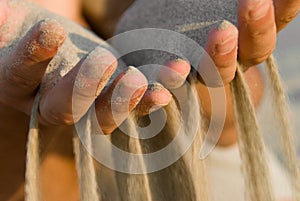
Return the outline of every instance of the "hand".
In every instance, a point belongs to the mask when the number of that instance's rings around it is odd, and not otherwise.
[[[116,68],[117,64],[113,55],[103,49],[97,48],[86,58],[81,61],[53,88],[44,93],[39,107],[40,113],[40,121],[45,125],[70,125],[79,120],[85,113],[87,109],[95,99],[95,89],[97,88],[97,95],[102,91],[96,102],[96,107],[101,109],[100,118],[105,112],[105,116],[110,113],[109,109],[102,111],[112,100],[110,100],[113,91],[117,84],[121,86],[120,96],[127,100],[131,92],[136,91],[135,97],[130,102],[130,112],[136,106],[141,107],[141,113],[146,113],[146,110],[155,105],[163,106],[168,104],[171,97],[170,93],[161,86],[161,90],[156,91],[148,90],[146,93],[147,85],[147,81],[143,75],[137,70],[129,70],[120,74],[110,86],[107,86],[106,90],[102,90]],[[0,59],[1,69],[1,85],[3,92],[0,96],[0,102],[30,116],[33,101],[38,87],[43,77],[48,64],[55,55],[67,36],[64,31],[63,27],[55,21],[45,21],[34,25],[30,31],[17,43],[11,52],[4,53],[5,48],[1,49],[5,56]],[[23,12],[21,17],[16,11],[17,8],[11,8],[7,5],[1,7],[3,15],[2,26],[8,25],[5,23],[12,18],[20,18],[27,14]],[[89,88],[84,88],[84,90],[76,90],[77,86],[73,78],[77,76],[79,69],[84,68],[90,70],[90,74],[86,73],[81,81],[89,83]],[[73,119],[72,106],[71,108],[72,94],[74,91],[79,93],[74,95],[80,99],[79,103],[83,111]],[[184,81],[189,72],[189,66],[184,64],[183,69],[178,69],[172,62],[169,67],[183,76],[180,82]],[[93,73],[99,73],[100,70],[103,74],[101,80],[94,80],[91,78]],[[1,41],[2,48],[13,39],[9,38]],[[116,125],[112,128],[101,120],[101,124],[109,130],[114,130]],[[17,27],[10,27],[8,35],[13,35]],[[106,117],[104,121],[110,124],[110,119]],[[109,66],[105,66],[104,63],[113,63]],[[51,42],[45,45],[46,40]],[[99,65],[93,66],[98,61]],[[139,100],[143,97],[141,104]],[[165,76],[169,75],[165,72]]]
[[[236,142],[236,133],[234,125],[234,117],[230,97],[230,91],[228,85],[234,78],[237,64],[237,59],[245,68],[244,75],[249,86],[254,105],[258,105],[264,93],[264,86],[262,77],[256,65],[262,63],[271,55],[275,48],[276,44],[276,34],[286,26],[297,14],[300,8],[300,0],[284,2],[281,0],[274,0],[274,2],[269,0],[262,1],[240,0],[238,7],[238,26],[236,27],[229,23],[224,23],[210,31],[207,41],[206,50],[215,63],[223,80],[228,100],[227,103],[227,112],[225,126],[219,142],[220,145],[230,145]],[[211,115],[210,98],[206,87],[199,83],[198,87],[200,99],[203,100],[203,107],[208,117]]]
[[[72,161],[61,159],[58,155],[72,156],[72,142],[73,124],[83,116],[94,101],[97,109],[98,120],[105,134],[111,133],[117,126],[113,120],[110,107],[110,103],[118,100],[111,100],[112,93],[118,85],[118,96],[129,103],[129,111],[125,110],[122,104],[115,104],[116,108],[119,112],[118,121],[122,122],[134,108],[142,115],[148,113],[149,108],[155,105],[162,107],[168,104],[172,96],[163,86],[158,90],[147,89],[147,81],[143,74],[135,69],[126,71],[118,75],[111,85],[102,90],[116,68],[117,64],[113,55],[103,49],[98,48],[76,64],[73,69],[52,88],[43,93],[39,107],[39,120],[41,124],[41,140],[43,157],[42,172],[42,187],[45,191],[45,197],[51,197],[57,195],[57,191],[51,187],[58,186],[53,179],[57,169],[69,169],[74,172]],[[67,37],[63,27],[58,23],[52,20],[44,21],[34,24],[28,33],[16,43],[13,43],[12,51],[4,52],[5,46],[15,39],[18,28],[22,25],[27,11],[17,6],[11,7],[7,0],[3,0],[0,5],[0,28],[7,32],[0,34],[0,54],[4,56],[0,57],[0,85],[1,89],[0,98],[0,116],[1,142],[0,147],[1,153],[0,157],[5,163],[0,178],[2,178],[0,184],[1,188],[0,199],[5,200],[12,196],[17,189],[21,189],[24,181],[25,147],[30,115],[33,102],[49,62],[55,56]],[[62,185],[59,192],[66,192],[66,188],[77,189],[76,174],[66,174],[63,179],[69,182],[68,185]],[[184,65],[183,70],[178,68],[174,62],[169,64],[170,68],[182,75],[184,81],[189,72],[189,65]],[[83,87],[76,84],[74,79],[78,74],[80,68],[90,69],[90,72],[81,72],[80,81],[88,84]],[[76,97],[80,110],[77,116],[73,116],[72,105],[72,94]],[[93,72],[100,73],[104,73],[100,80],[94,80]],[[112,63],[109,67],[104,63]],[[133,91],[135,96],[130,97]],[[77,93],[72,93],[75,88]],[[19,22],[14,24],[8,22]],[[102,92],[99,96],[94,96]]]
[[[250,0],[240,0],[238,8],[238,26],[236,27],[228,24],[212,30],[209,35],[206,50],[215,62],[223,79],[225,84],[230,82],[234,78],[236,68],[237,56],[242,65],[247,68],[254,66],[263,62],[271,55],[275,48],[276,44],[276,33],[283,29],[297,14],[300,9],[300,0],[293,1],[273,0],[256,1]]]
[[[237,63],[237,59],[245,68],[244,75],[248,84],[254,105],[258,105],[263,95],[264,89],[263,79],[259,71],[255,65],[262,63],[271,55],[275,48],[276,44],[276,34],[286,26],[298,14],[300,7],[300,1],[293,1],[284,3],[280,0],[274,0],[274,6],[271,0],[262,1],[240,0],[238,8],[238,26],[236,27],[229,23],[224,23],[220,26],[211,30],[207,40],[206,50],[217,66],[224,83],[227,96],[227,112],[225,125],[223,132],[219,141],[219,145],[227,146],[236,143],[236,132],[234,124],[234,116],[231,103],[230,91],[228,85],[234,79]],[[211,117],[210,97],[205,86],[199,84],[198,87],[200,99],[203,100],[203,107],[208,117]],[[255,2],[262,5],[255,6]]]

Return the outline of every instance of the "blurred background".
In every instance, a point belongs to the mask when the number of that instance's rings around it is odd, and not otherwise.
[[[296,19],[285,29],[279,33],[277,43],[277,47],[274,54],[277,60],[279,66],[279,70],[283,80],[285,86],[287,90],[287,97],[289,101],[290,105],[290,115],[294,131],[296,141],[295,142],[297,145],[298,157],[300,160],[300,92],[300,16],[298,15]],[[278,136],[278,130],[276,121],[272,112],[274,106],[271,104],[272,100],[268,91],[269,87],[267,82],[265,87],[266,94],[264,99],[258,111],[259,116],[259,120],[266,136],[266,143],[272,147],[272,149],[280,155],[280,150],[278,149],[279,141],[276,141],[277,137],[275,137],[276,133]],[[263,66],[261,69],[263,70]]]

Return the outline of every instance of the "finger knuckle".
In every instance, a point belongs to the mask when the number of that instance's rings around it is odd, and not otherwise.
[[[103,128],[101,127],[102,132],[104,135],[108,135],[112,134],[115,129],[109,128]]]
[[[256,29],[250,29],[249,27],[248,31],[249,35],[252,39],[258,39],[263,38],[263,37],[266,33],[266,31],[260,29],[254,28]]]
[[[235,73],[232,73],[226,76],[222,76],[223,83],[226,84],[230,83],[234,78],[235,77]]]
[[[286,24],[292,21],[297,15],[299,11],[299,9],[296,9],[298,10],[293,12],[287,13],[282,17],[278,18],[278,21],[283,24]]]
[[[17,87],[26,88],[34,88],[40,84],[40,80],[30,79],[29,79],[24,75],[18,72],[16,72],[16,70],[12,68],[13,69],[8,69],[6,72],[6,78],[9,83],[13,84],[17,84],[19,86]]]
[[[236,57],[235,60],[230,59],[224,60],[220,62],[221,61],[216,61],[215,63],[218,68],[221,69],[229,68],[233,66],[236,60]]]
[[[223,84],[227,84],[231,82],[234,79],[236,70],[236,65],[231,65],[233,66],[227,67],[229,68],[219,69],[219,73],[222,79],[223,83]]]
[[[275,48],[276,47],[273,47],[271,48],[267,51],[266,52],[259,55],[256,55],[256,56],[249,59],[248,60],[246,63],[247,65],[245,66],[250,66],[257,65],[262,63],[271,55]]]
[[[45,121],[49,123],[49,124],[62,125],[73,125],[77,120],[71,115],[66,113],[62,113],[51,110],[49,111],[42,114],[44,115],[41,115]]]
[[[25,53],[24,58],[25,56],[24,61],[26,58],[29,62],[36,63],[40,62],[40,60],[37,55],[38,55],[39,51],[38,52],[39,47],[36,41],[32,41],[34,42],[28,43],[26,44],[24,49],[26,50],[26,55]]]

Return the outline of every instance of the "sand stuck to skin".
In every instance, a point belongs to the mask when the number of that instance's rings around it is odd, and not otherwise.
[[[40,22],[41,25],[56,21],[61,24],[64,30],[56,29],[42,29],[39,39],[39,43],[46,48],[61,41],[60,34],[53,34],[54,31],[67,32],[67,37],[65,41],[54,58],[53,58],[48,66],[33,107],[28,137],[27,150],[26,179],[25,192],[26,192],[25,199],[28,201],[36,201],[41,200],[42,196],[40,192],[39,175],[40,156],[39,155],[39,130],[37,116],[39,101],[39,97],[44,93],[50,89],[76,65],[81,59],[86,57],[90,52],[100,45],[108,49],[108,45],[98,37],[86,29],[70,21],[49,12],[33,4],[22,1],[8,1],[9,10],[7,20],[4,25],[1,26],[0,30],[2,38],[0,53],[0,57],[5,57],[12,53],[26,33],[36,24]],[[76,156],[78,173],[80,182],[81,200],[99,200],[96,178],[92,158],[85,149],[78,139],[77,135],[75,135],[75,142],[74,151]],[[90,135],[81,136],[86,144],[91,144]],[[29,44],[25,46],[28,52],[35,51],[34,47]],[[20,62],[19,58],[15,58],[15,62]],[[50,35],[56,37],[48,37]],[[3,40],[7,42],[3,44]]]
[[[41,21],[55,20],[61,24],[64,28],[67,35],[67,39],[59,50],[56,56],[53,58],[48,67],[42,85],[48,89],[52,87],[65,75],[83,58],[91,51],[100,45],[104,47],[108,47],[104,41],[94,34],[88,30],[79,25],[54,14],[33,4],[20,1],[9,1],[9,7],[13,7],[13,9],[22,9],[22,11],[25,11],[25,19],[22,25],[17,17],[8,16],[8,21],[5,25],[0,28],[1,34],[8,34],[9,29],[8,26],[16,25],[20,24],[16,31],[9,38],[14,39],[10,41],[0,50],[0,56],[3,57],[11,52],[13,48],[17,45],[20,39],[29,31],[32,26]],[[47,43],[47,40],[42,40],[46,43]]]

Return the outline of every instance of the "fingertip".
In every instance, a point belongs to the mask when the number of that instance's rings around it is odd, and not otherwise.
[[[51,19],[44,19],[40,24],[38,29],[39,33],[38,41],[42,48],[43,48],[51,50],[59,48],[62,45],[66,38],[66,33],[64,29],[60,23],[55,20]]]
[[[237,35],[238,34],[238,30],[235,25],[230,22],[227,20],[221,20],[223,21],[219,21],[214,28],[211,29],[213,30],[220,31],[224,31],[228,33],[229,34],[233,34]]]
[[[148,89],[143,98],[143,101],[146,103],[151,103],[152,105],[156,105],[165,106],[169,104],[172,98],[172,94],[165,88],[160,84],[158,83],[154,83],[149,86]]]
[[[163,84],[166,88],[173,89],[180,88],[178,87],[182,86],[190,72],[191,67],[188,61],[181,59],[178,59],[174,60],[166,62],[165,67],[164,67],[160,69],[157,77],[157,81]]]
[[[101,92],[116,69],[118,64],[117,60],[113,54],[108,50],[102,47],[103,46],[98,46],[82,61],[79,72],[77,76],[77,78],[84,78],[89,80],[98,82],[97,88],[96,91],[96,96],[98,96]]]
[[[175,60],[169,61],[165,64],[165,65],[171,69],[176,72],[183,77],[185,77],[186,78],[190,72],[191,67],[189,62],[183,59],[179,59],[181,58]]]
[[[273,1],[269,0],[258,1],[246,0],[245,0],[240,2],[238,8],[238,12],[239,20],[240,20],[247,23],[256,21],[265,20],[262,18],[265,18],[271,10],[271,7],[273,7]],[[273,13],[273,8],[272,11]]]
[[[138,69],[133,67],[134,66],[129,66],[127,70],[122,77],[119,83],[117,84],[121,87],[117,87],[118,89],[118,94],[125,98],[129,98],[130,100],[130,105],[134,105],[133,107],[140,101],[147,89],[148,83],[147,79],[146,78]]]
[[[0,3],[0,27],[3,25],[7,17],[7,10],[6,10],[4,5],[2,4],[4,3]]]
[[[228,84],[234,79],[236,72],[236,61],[234,65],[233,63],[231,66],[231,68],[222,68],[218,69],[219,72],[222,79],[224,85]]]
[[[211,58],[217,68],[219,73],[222,80],[222,84],[228,84],[233,79],[235,75],[237,59],[238,39],[238,31],[236,27],[231,23],[225,20],[217,24],[209,33],[207,40],[206,46],[206,50],[208,54]],[[212,76],[212,77],[214,81],[214,76]]]
[[[209,32],[207,40],[206,49],[210,56],[221,55],[225,55],[230,53],[234,50],[233,49],[237,47],[238,34],[238,30],[237,29],[234,25],[229,22],[225,20],[223,20],[215,27]]]
[[[137,69],[131,66],[126,70],[126,71],[118,75],[110,86],[108,86],[107,90],[103,91],[97,99],[96,102],[96,109],[98,121],[101,127],[102,131],[106,134],[110,133],[127,118],[130,113],[138,104],[142,98],[147,89],[148,82],[144,75]]]
[[[118,75],[113,82],[106,90],[102,92],[98,98],[99,105],[110,105],[114,111],[118,111],[120,117],[122,116],[121,114],[130,112],[135,106],[139,103],[147,89],[148,82],[144,75],[137,69],[131,66],[126,70],[126,71]]]
[[[138,115],[143,116],[155,111],[156,111],[161,108],[168,105],[171,102],[172,98],[172,94],[165,88],[160,84],[159,83],[150,84],[142,99],[138,106],[137,105],[136,111]]]
[[[0,4],[0,49],[3,45],[4,47],[5,38],[4,40],[5,35],[1,28],[3,27],[7,18],[7,8],[6,3],[5,1],[1,1]]]
[[[58,50],[65,40],[66,38],[66,34],[63,27],[56,21],[51,19],[47,19],[39,22],[29,30],[25,36],[19,43],[15,50],[15,54],[21,56],[24,60],[25,65],[30,66],[36,63],[39,63],[50,59],[55,56]]]
[[[136,68],[132,66],[129,66],[125,73],[122,76],[122,84],[129,88],[136,88],[147,87],[148,83],[148,82],[145,76]]]

